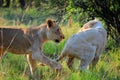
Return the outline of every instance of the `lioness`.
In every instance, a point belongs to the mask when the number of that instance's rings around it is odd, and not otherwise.
[[[64,35],[61,30],[61,29],[56,23],[56,22],[50,19],[46,20],[46,23],[39,25],[41,26],[26,29],[14,28],[8,28],[0,27],[0,60],[6,52],[6,51],[11,52],[17,54],[27,54],[27,56],[30,66],[31,73],[33,76],[33,71],[35,70],[36,66],[36,60],[41,62],[49,66],[54,69],[60,69],[63,67],[58,63],[56,62],[51,60],[43,54],[42,49],[42,47],[43,43],[49,40],[53,40],[54,42],[59,43],[63,38],[64,40]]]
[[[81,61],[80,66],[78,68],[81,70],[87,69],[88,65],[91,63],[92,63],[92,68],[94,68],[93,66],[95,66],[99,59],[100,54],[101,54],[105,47],[106,42],[107,38],[106,40],[107,33],[105,29],[104,30],[103,26],[99,20],[95,19],[96,20],[92,20],[83,25],[82,29],[79,30],[81,31],[77,31],[79,32],[75,34],[70,37],[65,45],[65,46],[61,54],[58,58],[57,61],[59,61],[66,56],[68,57],[67,59],[67,63],[66,61],[68,68],[73,69],[73,64],[74,58],[80,59]]]

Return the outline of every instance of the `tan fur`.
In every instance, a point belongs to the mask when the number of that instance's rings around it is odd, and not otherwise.
[[[107,34],[105,29],[102,26],[101,22],[98,20],[92,20],[90,21],[84,25],[82,29],[79,30],[81,31],[77,31],[79,32],[70,37],[65,45],[65,46],[61,54],[58,58],[57,61],[59,61],[66,56],[68,57],[67,60],[67,64],[70,69],[74,68],[72,67],[74,58],[76,58],[80,60],[81,62],[79,68],[81,70],[86,69],[91,62],[93,66],[95,66],[99,59],[100,54],[101,54],[104,49],[106,42],[106,38]]]
[[[96,19],[94,20],[92,20],[84,24],[82,28],[80,30],[88,29],[89,28],[93,28],[94,24],[95,24],[100,20]]]
[[[0,58],[1,60],[4,55],[5,53],[6,55],[6,51],[11,52],[15,54],[25,54],[27,55],[27,59],[29,63],[31,72],[32,76],[34,73],[33,73],[36,67],[36,61],[42,62],[42,63],[47,65],[54,69],[58,69],[59,70],[63,67],[58,63],[56,62],[51,60],[43,54],[42,49],[42,47],[43,43],[49,40],[52,40],[56,42],[57,43],[59,43],[63,38],[64,40],[64,36],[60,28],[56,23],[56,22],[49,19],[49,20],[46,21],[46,23],[39,25],[41,26],[29,28],[27,29],[13,28],[7,27],[9,28],[5,27],[7,28],[1,26],[0,29]]]

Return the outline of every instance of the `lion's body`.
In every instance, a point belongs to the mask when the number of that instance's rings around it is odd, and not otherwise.
[[[18,29],[8,28],[0,28],[0,46],[3,46],[4,50],[10,51],[10,52],[18,54],[23,54],[27,53],[27,48],[28,50],[31,45],[27,37],[26,36],[26,35],[22,29]]]
[[[65,46],[65,51],[67,49],[68,54],[72,56],[78,57],[80,58],[81,57],[86,54],[86,55],[94,51],[94,47],[96,49],[98,47],[103,47],[103,46],[105,43],[105,37],[103,40],[103,35],[99,34],[103,32],[101,31],[102,32],[97,31],[94,29],[89,29],[84,32],[85,31],[83,31],[79,33],[74,35],[71,37],[70,37]],[[79,56],[78,55],[78,53],[80,53]]]
[[[107,34],[105,29],[103,28],[101,23],[99,23],[101,22],[97,20],[93,20],[89,22],[84,25],[82,29],[68,39],[67,43],[66,43],[64,48],[59,58],[58,57],[58,61],[62,59],[64,56],[68,56],[69,58],[67,60],[67,64],[69,68],[72,68],[73,60],[75,58],[80,59],[81,61],[80,68],[79,66],[80,70],[85,69],[86,69],[91,62],[94,64],[92,65],[96,65],[96,64],[98,60],[100,55],[104,49],[105,47]]]
[[[42,47],[43,43],[47,41],[48,40],[52,40],[58,43],[59,42],[64,38],[64,36],[61,30],[55,22],[51,20],[47,20],[45,24],[41,24],[41,25],[37,27],[33,27],[25,29],[15,28],[7,28],[1,27],[0,30],[0,59],[2,59],[2,58],[7,51],[10,52],[17,54],[27,54],[27,59],[29,63],[32,76],[34,74],[33,71],[35,70],[36,66],[36,60],[42,62],[42,63],[47,65],[54,69],[60,69],[63,67],[58,63],[56,62],[51,60],[42,53]]]

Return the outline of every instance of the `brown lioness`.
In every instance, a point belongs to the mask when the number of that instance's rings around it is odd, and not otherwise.
[[[100,21],[96,19],[94,20],[92,20],[83,25],[82,29],[79,30],[81,31],[77,31],[79,32],[70,37],[65,45],[65,46],[61,54],[58,58],[57,61],[59,61],[65,57],[65,56],[69,57],[67,59],[67,64],[68,68],[73,69],[74,58],[76,58],[80,60],[81,61],[80,63],[79,70],[82,70],[87,69],[88,65],[91,63],[92,63],[92,68],[94,68],[93,66],[95,66],[99,59],[100,54],[101,54],[105,47],[107,34],[106,30],[104,29]]]
[[[49,40],[53,40],[54,42],[59,43],[63,38],[64,40],[64,36],[62,32],[60,27],[56,24],[56,22],[50,19],[46,20],[46,23],[40,25],[40,26],[26,29],[14,28],[8,28],[0,27],[0,60],[6,52],[6,51],[11,52],[17,54],[27,54],[27,56],[29,63],[32,76],[33,74],[34,69],[35,71],[36,65],[36,60],[45,64],[49,66],[54,69],[58,69],[58,70],[62,68],[62,66],[58,63],[54,61],[51,60],[43,54],[42,49],[43,43]]]

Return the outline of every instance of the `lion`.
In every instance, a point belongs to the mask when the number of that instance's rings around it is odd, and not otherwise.
[[[47,18],[46,23],[44,23],[37,27],[25,28],[27,29],[19,28],[2,27],[0,27],[0,58],[1,60],[4,55],[5,55],[7,51],[12,53],[15,54],[23,54],[27,55],[27,59],[29,63],[30,67],[31,74],[33,75],[36,68],[36,61],[38,61],[49,66],[53,69],[56,70],[56,69],[58,70],[62,69],[62,65],[57,62],[50,59],[43,54],[42,49],[43,44],[47,41],[50,40],[55,41],[53,42],[58,43],[64,39],[64,35],[61,29],[57,24],[56,22],[50,19],[48,19]]]
[[[67,56],[67,58],[66,62],[69,69],[73,70],[74,57],[75,58],[80,60],[80,62],[78,68],[80,71],[85,70],[87,69],[90,64],[91,64],[92,67],[91,68],[93,69],[97,63],[102,52],[104,50],[107,39],[106,40],[107,34],[107,33],[105,29],[104,29],[102,24],[99,20],[95,19],[93,20],[91,20],[84,24],[82,28],[75,34],[70,37],[66,43],[65,46],[62,51],[60,55],[57,60],[58,61],[62,60],[63,58]]]

